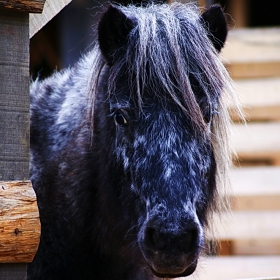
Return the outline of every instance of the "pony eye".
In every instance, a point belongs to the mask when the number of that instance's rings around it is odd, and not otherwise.
[[[122,112],[117,112],[115,115],[115,121],[118,125],[123,126],[127,126],[128,124],[127,120]]]

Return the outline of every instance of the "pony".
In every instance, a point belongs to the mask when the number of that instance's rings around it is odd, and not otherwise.
[[[234,96],[229,76],[219,58],[219,53],[224,45],[227,35],[227,24],[222,9],[216,4],[201,14],[196,4],[168,4],[131,5],[125,6],[111,4],[101,17],[98,26],[98,39],[92,50],[81,58],[77,64],[41,81],[37,79],[31,84],[31,159],[30,176],[37,198],[41,224],[41,235],[39,247],[32,263],[28,265],[27,280],[43,279],[147,280],[189,276],[195,271],[199,257],[204,252],[206,235],[211,226],[211,215],[223,207],[220,191],[225,187],[231,152],[228,137],[229,120],[225,96]]]

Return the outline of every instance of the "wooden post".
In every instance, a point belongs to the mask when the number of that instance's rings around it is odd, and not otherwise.
[[[29,80],[29,13],[38,13],[43,11],[45,0],[0,0],[0,116],[0,280],[26,279],[26,263],[31,262],[36,252],[40,236],[40,225],[36,197],[29,178]],[[31,14],[31,34],[35,33],[71,0],[48,0],[46,12],[42,18]]]
[[[0,49],[0,137],[0,181],[24,180],[28,180],[29,176],[29,79],[29,20],[28,13],[17,12],[10,10],[0,10],[0,34],[1,38]]]
[[[29,180],[29,85],[30,81],[29,72],[29,16],[28,12],[37,12],[42,11],[44,0],[24,1],[19,0],[11,1],[6,1],[0,0],[0,119],[0,239],[0,280],[15,279],[26,279],[26,263],[32,261],[38,246],[40,234],[40,225],[35,193]]]
[[[29,22],[28,13],[17,12],[8,10],[0,10],[0,34],[1,38],[0,49],[0,139],[0,181],[25,180],[29,179]],[[10,266],[0,264],[0,279],[11,279],[8,275]],[[16,275],[17,279],[24,279],[26,272],[26,264],[16,268]],[[1,217],[0,227],[1,235],[5,228],[3,225],[3,217]],[[1,201],[0,205],[4,202],[2,197]],[[0,247],[4,247],[1,243]]]

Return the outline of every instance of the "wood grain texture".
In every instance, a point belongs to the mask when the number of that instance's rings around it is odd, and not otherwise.
[[[24,263],[32,261],[38,247],[40,235],[40,225],[38,209],[35,194],[30,181],[21,181],[3,182],[0,182],[0,263]]]
[[[42,13],[45,1],[46,0],[0,0],[0,8],[11,9],[18,10],[23,12],[34,13]]]
[[[57,14],[67,5],[73,0],[46,0],[43,12],[42,14],[30,14],[30,24],[29,37],[31,38],[45,25]]]
[[[0,132],[0,180],[4,181],[21,180],[25,180],[29,178],[29,83],[30,79],[29,74],[29,38],[28,34],[29,30],[28,18],[28,14],[16,11],[6,10],[0,10],[0,34],[1,38],[0,43]]]

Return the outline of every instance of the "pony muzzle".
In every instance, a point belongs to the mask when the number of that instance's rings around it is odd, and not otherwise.
[[[195,225],[179,230],[162,228],[153,223],[148,223],[143,230],[142,237],[139,242],[141,250],[154,275],[163,278],[173,278],[187,276],[194,272],[196,268],[198,256],[200,252],[201,236],[199,227]]]

